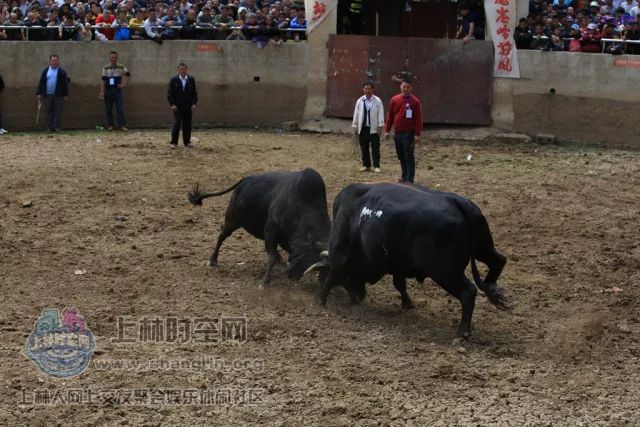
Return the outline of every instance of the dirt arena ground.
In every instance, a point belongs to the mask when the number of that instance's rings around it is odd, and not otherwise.
[[[271,289],[257,290],[265,265],[264,244],[240,230],[225,242],[216,271],[206,267],[229,196],[205,200],[203,208],[190,206],[185,195],[196,181],[209,191],[224,189],[246,174],[282,169],[316,168],[325,179],[330,203],[341,187],[358,180],[396,180],[399,168],[390,142],[383,147],[382,176],[357,172],[358,162],[347,136],[232,130],[198,131],[196,149],[168,149],[168,132],[152,131],[121,133],[87,132],[10,134],[0,137],[0,331],[0,425],[248,425],[385,425],[640,426],[640,243],[638,238],[640,153],[575,147],[473,145],[439,142],[417,148],[417,181],[432,188],[460,193],[472,199],[487,216],[497,248],[509,258],[500,282],[517,306],[512,312],[499,312],[479,293],[471,339],[460,347],[451,344],[460,315],[460,305],[431,282],[409,285],[417,309],[401,311],[399,298],[389,279],[370,287],[364,304],[351,308],[342,288],[333,291],[326,309],[315,304],[317,285],[311,276],[294,285],[285,279],[282,265],[276,269]],[[92,363],[82,375],[64,380],[45,375],[25,356],[25,343],[43,309],[76,306],[95,338],[96,348]],[[248,338],[246,343],[145,342],[137,328],[144,318],[247,317]],[[127,404],[127,393],[167,390],[234,391],[245,398],[196,404]],[[96,362],[119,360],[203,360],[206,356],[220,361],[214,366],[101,369]],[[134,322],[135,343],[118,343],[118,317]],[[69,390],[97,394],[100,400],[70,404]],[[49,404],[34,397],[45,389],[59,398]]]

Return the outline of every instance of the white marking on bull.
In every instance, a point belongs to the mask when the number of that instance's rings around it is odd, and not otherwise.
[[[364,206],[360,214],[360,218],[365,217],[370,217],[372,213],[372,210],[367,208],[368,207]]]
[[[359,222],[361,222],[363,217],[364,218],[369,218],[373,215],[374,215],[379,218],[382,216],[383,212],[382,210],[374,211],[364,206],[361,211],[359,219]]]

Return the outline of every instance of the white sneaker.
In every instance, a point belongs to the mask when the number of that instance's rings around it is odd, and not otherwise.
[[[364,166],[360,168],[359,171],[361,172],[370,171],[370,167],[368,167]]]
[[[381,171],[382,170],[378,167],[376,167],[375,169],[374,167],[374,172],[376,173],[380,173]]]
[[[4,134],[8,133],[8,131],[2,128],[0,128],[0,134]]]

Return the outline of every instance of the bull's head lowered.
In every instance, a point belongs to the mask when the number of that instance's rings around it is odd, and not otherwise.
[[[321,253],[325,252],[328,245],[326,238],[314,238],[311,233],[307,233],[306,236],[294,239],[291,243],[287,265],[287,275],[290,280],[299,280],[309,268],[319,262],[322,258]]]
[[[342,271],[338,268],[332,268],[331,259],[328,251],[324,251],[320,253],[320,260],[309,267],[304,273],[305,275],[315,271],[319,271],[319,281],[324,285],[320,295],[320,304],[325,306],[329,294],[332,288],[338,285],[342,285],[349,295],[349,299],[352,304],[358,304],[365,300],[366,294],[366,286],[359,281],[350,280],[349,276],[346,272]]]

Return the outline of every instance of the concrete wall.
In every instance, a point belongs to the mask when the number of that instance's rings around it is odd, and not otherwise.
[[[158,45],[150,41],[100,42],[0,42],[0,72],[7,86],[0,96],[0,106],[5,127],[12,130],[35,128],[36,106],[35,91],[40,74],[47,65],[50,53],[58,53],[62,67],[68,72],[71,82],[69,99],[63,108],[62,129],[105,126],[104,105],[98,98],[101,68],[108,63],[109,50],[118,50],[121,60],[133,74],[129,86],[125,90],[125,113],[130,126],[137,127],[167,126],[173,119],[166,98],[168,80],[176,71],[177,64],[182,61],[188,63],[190,73],[196,77],[200,100],[193,124],[214,125],[276,125],[284,121],[302,120],[307,95],[308,49],[307,43],[287,43],[281,46],[269,45],[262,49],[249,42],[223,41],[173,41]],[[44,109],[41,113],[39,129],[46,123]]]
[[[520,67],[521,79],[495,79],[492,118],[495,126],[529,134],[544,133],[554,134],[561,140],[602,143],[612,146],[633,146],[640,149],[640,128],[639,124],[640,100],[640,69],[614,66],[614,60],[626,59],[640,61],[639,56],[616,56],[584,53],[519,51],[518,56]]]

